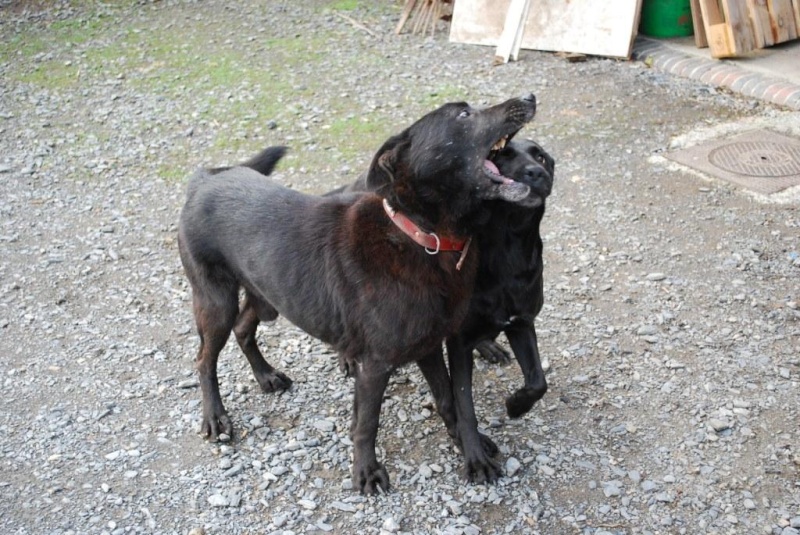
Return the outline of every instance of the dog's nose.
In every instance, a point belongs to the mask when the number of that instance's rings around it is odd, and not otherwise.
[[[535,105],[536,103],[536,98],[534,94],[532,93],[527,93],[529,94],[523,96],[520,100],[531,102]]]

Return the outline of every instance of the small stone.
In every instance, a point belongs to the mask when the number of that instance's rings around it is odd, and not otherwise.
[[[656,335],[660,332],[657,327],[653,325],[642,325],[637,329],[636,334],[640,336],[652,336]]]
[[[431,468],[427,465],[423,463],[423,464],[420,465],[419,470],[420,475],[425,478],[429,478],[432,476],[433,472]]]
[[[513,477],[521,467],[521,463],[517,459],[513,457],[509,457],[505,464],[505,468],[506,472],[509,477]]]
[[[649,273],[646,277],[647,280],[652,281],[660,281],[666,279],[666,275],[664,273],[656,272],[652,272],[654,273]]]
[[[315,421],[313,425],[317,429],[324,432],[331,432],[335,430],[335,423],[329,420],[325,419],[321,419]]]
[[[781,531],[781,535],[800,535],[800,531],[798,531],[798,529],[791,527],[786,527]]]
[[[790,526],[793,528],[800,528],[800,516],[796,516],[798,517],[793,517],[790,521]]]
[[[666,503],[670,503],[675,500],[674,499],[674,495],[670,492],[665,491],[665,492],[658,493],[655,497],[658,502]]]
[[[237,475],[243,471],[243,467],[241,464],[237,464],[226,471],[223,475],[226,477],[232,477],[236,475]]]
[[[270,473],[278,477],[288,472],[289,470],[287,467],[283,466],[276,466],[276,467],[271,468]]]
[[[304,499],[302,499],[297,502],[298,504],[299,505],[305,509],[310,510],[314,510],[317,508],[317,504],[313,501]]]
[[[641,479],[641,475],[639,471],[635,470],[632,470],[628,472],[628,477],[633,481],[636,483],[639,483]]]
[[[219,494],[213,494],[208,497],[208,501],[211,506],[216,507],[226,507],[230,504],[227,498]]]
[[[190,530],[187,535],[206,535],[206,530],[202,527],[195,527]]]
[[[345,512],[349,512],[352,513],[356,512],[356,507],[351,504],[339,501],[335,501],[330,504],[332,508]]]
[[[708,424],[713,430],[717,432],[721,432],[730,428],[732,426],[728,422],[720,419],[712,418],[708,420]]]
[[[606,497],[611,497],[620,496],[621,492],[618,481],[612,481],[608,482],[603,482],[603,492]]]
[[[756,504],[755,503],[752,499],[746,498],[743,503],[745,508],[749,510],[752,510],[756,508]]]
[[[396,533],[399,529],[400,526],[397,523],[392,517],[387,517],[382,524],[382,528],[390,533]]]
[[[225,433],[220,433],[218,436],[218,441],[221,442],[228,442],[231,440],[231,436]]]
[[[650,480],[644,480],[646,481],[642,482],[641,487],[644,492],[654,492],[658,487],[658,486],[654,481]]]

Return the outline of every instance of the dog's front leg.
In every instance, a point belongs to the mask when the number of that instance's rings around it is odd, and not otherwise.
[[[389,487],[389,481],[388,474],[383,466],[377,461],[375,448],[379,424],[380,411],[385,390],[391,373],[391,369],[385,370],[368,361],[358,365],[355,380],[355,389],[353,419],[351,430],[351,438],[354,444],[354,456],[352,477],[354,486],[364,494],[375,494],[381,490],[386,491]]]
[[[446,343],[456,410],[458,437],[465,459],[465,468],[464,475],[468,481],[479,483],[496,481],[501,475],[501,470],[499,466],[491,457],[497,453],[498,449],[493,441],[478,431],[472,392],[472,375],[473,361],[471,353],[466,350],[462,340],[455,336],[447,339]]]
[[[512,418],[517,418],[528,412],[538,400],[542,398],[547,390],[547,383],[541,363],[534,323],[520,322],[514,322],[506,328],[505,332],[515,356],[522,371],[524,379],[524,386],[519,389],[506,399],[507,414]]]

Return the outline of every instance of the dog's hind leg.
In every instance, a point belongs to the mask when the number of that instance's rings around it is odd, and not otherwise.
[[[224,408],[219,391],[217,372],[217,363],[220,352],[226,344],[235,320],[238,308],[236,287],[234,283],[219,283],[215,281],[213,286],[208,280],[202,285],[193,285],[193,304],[195,319],[200,339],[200,345],[196,362],[203,399],[203,414],[200,434],[214,441],[218,440],[222,433],[231,438],[233,429],[231,421]]]
[[[507,414],[512,418],[517,418],[528,412],[538,400],[542,398],[547,390],[547,384],[540,358],[534,324],[525,322],[514,322],[504,330],[523,374],[524,380],[524,386],[519,389],[506,399]]]
[[[483,359],[492,364],[507,364],[511,361],[511,357],[507,351],[495,340],[483,340],[476,344],[475,349]]]
[[[238,344],[248,360],[256,380],[263,391],[268,393],[287,389],[292,385],[292,380],[284,374],[273,367],[265,360],[257,345],[256,332],[260,321],[272,321],[277,317],[278,313],[272,306],[246,291],[244,302],[236,320],[233,330]]]
[[[352,479],[354,487],[358,489],[364,494],[375,494],[389,489],[389,477],[385,469],[377,460],[375,452],[381,406],[385,390],[392,370],[388,369],[373,369],[378,367],[367,364],[358,367],[355,379],[355,389],[353,419],[351,430],[351,438],[354,444],[353,467]]]
[[[451,382],[444,361],[443,354],[440,347],[437,351],[417,361],[418,366],[427,382],[435,402],[437,411],[444,422],[448,433],[454,441],[458,443],[457,421]]]

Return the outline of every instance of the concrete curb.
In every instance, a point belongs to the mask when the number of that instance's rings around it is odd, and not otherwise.
[[[693,57],[675,50],[666,45],[652,39],[636,38],[632,53],[632,59],[643,61],[650,59],[652,67],[667,73],[696,80],[717,87],[723,87],[737,93],[796,110],[800,110],[800,86],[782,79],[748,71],[725,61]]]

